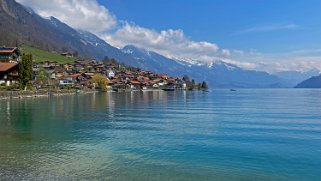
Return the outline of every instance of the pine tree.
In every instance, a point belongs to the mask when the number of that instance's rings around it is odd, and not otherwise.
[[[195,81],[196,80],[192,79],[190,87],[191,90],[194,90],[195,88]]]
[[[32,55],[30,54],[23,54],[22,56],[22,60],[19,64],[19,81],[20,89],[25,90],[26,90],[26,86],[27,86],[32,77],[32,71],[33,73],[32,66]]]
[[[183,78],[184,83],[185,82],[189,82],[190,80],[188,75],[184,75]]]
[[[201,87],[203,89],[208,89],[208,86],[206,82],[204,81],[203,80]]]
[[[197,89],[200,90],[202,86],[202,84],[200,83],[197,84]]]

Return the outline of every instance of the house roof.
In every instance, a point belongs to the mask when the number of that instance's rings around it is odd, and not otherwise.
[[[104,65],[96,65],[95,68],[104,68]]]
[[[70,74],[72,75],[68,75],[72,78],[76,78],[82,75],[80,74]]]
[[[130,81],[131,84],[142,84],[138,81]]]
[[[0,72],[4,72],[7,71],[12,68],[18,65],[17,63],[0,63]]]
[[[18,47],[0,47],[0,53],[13,53],[17,48]]]

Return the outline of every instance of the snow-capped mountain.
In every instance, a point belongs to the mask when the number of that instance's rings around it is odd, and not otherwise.
[[[154,52],[143,49],[130,45],[123,47],[122,52],[130,56],[135,60],[133,64],[144,69],[151,70],[157,72],[165,72],[173,76],[175,75],[180,76],[188,75],[198,81],[206,80],[212,87],[283,87],[281,80],[277,77],[264,72],[249,70],[245,70],[235,65],[231,64],[221,61],[208,63],[204,63],[193,60],[179,59],[171,59]]]
[[[138,48],[134,46],[130,45],[126,45],[121,51],[125,54],[133,59],[135,61],[128,62],[128,61],[123,63],[125,63],[145,69],[154,71],[155,72],[160,72],[158,73],[164,72],[170,75],[177,75],[181,76],[187,73],[186,70],[186,66],[166,57],[151,51],[149,51],[145,49]]]

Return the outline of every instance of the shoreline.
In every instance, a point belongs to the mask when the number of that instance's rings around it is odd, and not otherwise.
[[[0,100],[16,99],[33,98],[37,98],[55,96],[59,96],[72,95],[83,94],[94,93],[98,93],[101,91],[95,90],[81,90],[79,93],[78,91],[73,89],[74,90],[48,90],[28,91],[0,91]],[[133,92],[167,92],[161,89],[145,89],[147,90],[142,90],[120,91],[107,90],[106,92],[118,93]],[[174,90],[177,91],[179,90]]]
[[[37,98],[55,96],[74,95],[81,94],[96,93],[99,91],[93,90],[83,90],[80,92],[76,92],[76,90],[43,90],[39,91],[0,91],[0,100],[16,99],[33,98]]]

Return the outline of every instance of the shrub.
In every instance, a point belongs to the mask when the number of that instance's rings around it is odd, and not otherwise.
[[[107,85],[109,81],[110,80],[106,79],[108,78],[100,74],[97,74],[93,76],[93,82],[97,85],[97,89],[98,89],[102,91],[107,91]]]

